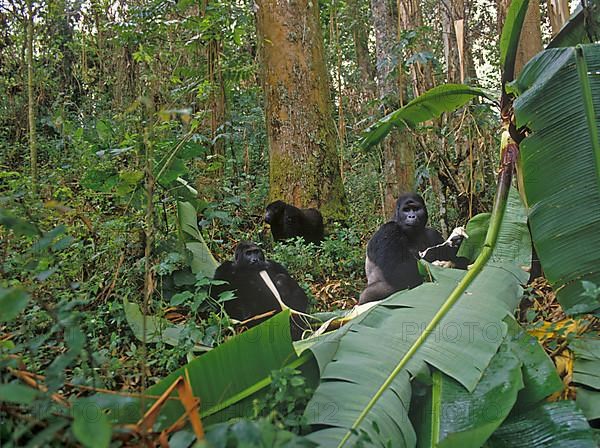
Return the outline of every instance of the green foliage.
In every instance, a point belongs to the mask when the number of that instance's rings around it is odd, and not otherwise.
[[[316,282],[342,281],[340,293],[343,296],[352,296],[359,290],[363,282],[364,258],[364,249],[361,244],[361,240],[356,231],[350,228],[336,227],[331,234],[327,236],[320,246],[305,243],[301,237],[284,243],[278,243],[274,245],[272,255],[267,255],[272,259],[279,262],[287,268],[291,276],[307,289],[307,285]]]
[[[314,389],[308,386],[306,379],[299,370],[288,367],[285,367],[279,370],[272,371],[271,374],[272,381],[269,387],[267,394],[254,402],[254,418],[265,417],[275,424],[279,427],[288,429],[296,433],[300,433],[307,428],[305,419],[303,415],[306,406],[312,394]]]

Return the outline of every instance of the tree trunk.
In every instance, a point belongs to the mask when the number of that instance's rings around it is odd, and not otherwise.
[[[37,151],[36,130],[36,124],[34,98],[33,62],[33,48],[34,26],[34,13],[32,3],[30,0],[28,4],[27,31],[27,59],[28,81],[28,107],[29,137],[30,163],[32,187],[33,192],[37,194],[38,182]]]
[[[375,37],[377,64],[377,88],[379,97],[386,114],[397,108],[404,103],[403,94],[403,89],[399,87],[399,79],[391,75],[397,64],[393,62],[396,58],[395,49],[398,37],[396,15],[391,3],[387,0],[371,0],[373,27],[375,31]],[[384,206],[383,215],[388,218],[392,215],[397,197],[404,191],[412,191],[414,187],[414,149],[411,136],[408,132],[400,132],[394,129],[382,143],[383,149],[383,175],[385,184],[384,193]]]
[[[348,0],[348,7],[350,12],[351,28],[356,56],[356,62],[359,69],[363,92],[367,98],[373,98],[375,95],[375,70],[371,61],[368,45],[368,38],[369,32],[368,27],[360,8],[359,0]]]
[[[422,12],[418,0],[398,0],[398,26],[399,30],[419,30],[423,25]],[[424,64],[420,62],[416,62],[411,65],[410,70],[412,79],[413,93],[413,97],[417,97],[434,86],[433,71],[430,61]],[[417,42],[415,53],[429,50],[421,42]]]
[[[550,21],[552,33],[552,36],[555,36],[569,17],[569,7],[568,0],[548,0],[548,14]]]
[[[263,76],[266,105],[266,124],[270,156],[270,196],[272,200],[280,199],[298,206],[311,206],[319,208],[326,219],[344,219],[346,215],[346,204],[336,149],[336,132],[329,95],[328,76],[325,65],[318,3],[306,0],[283,2],[272,0],[258,0],[257,5],[257,28],[264,70]]]
[[[446,65],[446,78],[448,83],[460,83],[464,82],[465,74],[465,41],[464,37],[465,23],[465,7],[464,0],[441,0],[442,34],[444,48],[444,53]]]

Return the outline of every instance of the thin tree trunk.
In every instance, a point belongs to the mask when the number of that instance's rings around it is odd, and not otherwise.
[[[208,43],[207,50],[207,55],[209,75],[209,80],[211,84],[210,102],[211,116],[211,131],[213,142],[213,154],[224,157],[225,152],[224,139],[221,138],[217,139],[218,134],[223,132],[222,128],[225,122],[225,90],[220,61],[220,42],[217,40],[212,40]],[[215,171],[215,175],[221,175],[224,170],[220,169]]]
[[[280,2],[275,0],[258,0],[257,5],[257,27],[264,70],[263,76],[266,104],[266,124],[270,155],[270,198],[284,200],[298,206],[317,206],[326,219],[344,219],[346,215],[346,205],[336,148],[336,132],[329,93],[328,76],[325,64],[318,3],[313,1]]]
[[[398,30],[418,30],[423,26],[422,11],[418,0],[398,0]],[[430,61],[424,64],[420,62],[415,62],[411,67],[411,71],[413,91],[413,97],[417,97],[434,86],[433,71]],[[427,50],[423,44],[418,42],[416,46],[415,52],[419,52]]]
[[[373,98],[375,95],[375,70],[371,61],[368,45],[368,37],[369,31],[367,27],[368,26],[361,13],[359,2],[358,0],[349,0],[348,5],[351,23],[351,28],[356,56],[356,62],[359,69],[362,89],[367,98]]]
[[[34,27],[34,13],[31,1],[28,4],[27,31],[27,59],[28,81],[28,107],[29,137],[30,164],[32,187],[34,194],[37,194],[38,184],[37,147],[36,134],[36,124],[34,98],[33,62],[33,49]]]
[[[154,196],[155,182],[153,170],[154,161],[153,146],[150,136],[150,131],[147,125],[144,129],[143,139],[145,150],[145,183],[146,205],[144,227],[145,242],[144,255],[144,293],[143,302],[141,308],[143,317],[142,364],[142,371],[141,380],[143,389],[147,387],[146,364],[147,358],[146,323],[146,318],[149,314],[149,306],[154,290],[154,279],[152,267],[152,263],[153,247],[155,235],[154,210]],[[148,112],[149,118],[150,122],[151,116]]]
[[[552,36],[555,36],[569,17],[569,7],[568,0],[548,0],[547,4],[548,6],[548,14],[550,21],[552,33]]]
[[[377,90],[386,114],[399,107],[403,102],[403,89],[399,87],[400,80],[392,75],[395,65],[394,60],[396,59],[395,50],[398,34],[397,28],[396,13],[388,0],[371,0],[373,25],[375,32],[375,37],[377,64]],[[383,176],[385,184],[383,217],[390,217],[394,210],[397,197],[403,192],[414,190],[414,149],[411,136],[408,132],[400,132],[395,130],[382,142],[383,150]]]
[[[465,10],[464,0],[441,0],[442,30],[442,34],[444,46],[444,52],[447,72],[446,75],[447,82],[454,83],[460,83],[464,82],[465,73],[464,36]]]

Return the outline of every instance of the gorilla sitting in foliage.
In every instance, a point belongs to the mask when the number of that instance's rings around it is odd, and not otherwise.
[[[421,196],[413,193],[408,193],[400,196],[397,201],[395,215],[393,220],[382,225],[368,242],[365,264],[367,279],[367,288],[360,294],[359,304],[380,300],[399,290],[412,288],[421,284],[423,280],[418,270],[417,260],[422,258],[430,262],[437,261],[449,261],[453,267],[466,269],[469,260],[455,256],[462,241],[462,235],[451,240],[452,246],[444,244],[444,240],[438,231],[426,226],[428,218],[427,208]]]
[[[236,298],[224,302],[224,308],[229,316],[240,321],[246,321],[256,316],[272,311],[279,312],[282,307],[272,288],[275,288],[285,306],[297,312],[305,313],[308,305],[308,299],[305,293],[283,266],[274,261],[266,260],[262,250],[254,243],[242,241],[236,247],[233,261],[225,261],[215,271],[214,279],[226,281],[224,285],[213,286],[211,292],[212,297],[216,298],[225,291],[234,291]],[[295,341],[300,338],[302,334],[301,320],[298,315],[293,315],[291,324],[292,330],[292,337]],[[263,318],[251,320],[244,324],[248,327],[252,327],[272,316],[268,316]],[[264,278],[266,272],[268,278]]]
[[[324,228],[322,215],[318,210],[313,208],[307,209],[300,209],[282,201],[278,200],[269,204],[266,209],[264,221],[270,225],[272,234],[275,241],[281,241],[300,236],[304,238],[305,242],[318,244],[323,240],[324,234]]]

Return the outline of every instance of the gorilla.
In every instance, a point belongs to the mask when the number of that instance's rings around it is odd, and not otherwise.
[[[322,215],[318,210],[313,208],[307,209],[300,209],[282,201],[278,200],[269,204],[266,208],[266,213],[264,218],[265,222],[270,225],[272,234],[275,241],[280,241],[299,236],[303,237],[306,242],[318,244],[323,240],[324,234],[324,228]]]
[[[418,270],[417,260],[422,258],[430,262],[438,260],[443,261],[449,261],[452,266],[465,269],[469,261],[465,258],[455,256],[462,241],[462,235],[451,238],[452,247],[443,244],[444,240],[439,232],[432,228],[426,227],[428,215],[424,200],[416,193],[407,193],[400,196],[397,201],[395,214],[393,220],[382,225],[368,242],[365,264],[367,279],[367,286],[360,296],[359,303],[361,304],[382,299],[397,291],[412,288],[421,284],[423,280]]]
[[[243,321],[264,313],[274,310],[278,312],[282,310],[280,303],[261,275],[262,270],[266,272],[272,283],[277,290],[284,304],[293,310],[305,313],[308,305],[308,299],[305,293],[283,266],[274,261],[266,260],[262,250],[254,243],[242,241],[236,247],[233,261],[226,261],[217,268],[214,275],[214,279],[228,282],[228,284],[212,286],[211,291],[211,296],[216,299],[220,293],[231,290],[235,292],[236,298],[224,302],[224,307],[228,315],[236,320]],[[299,340],[302,334],[302,320],[295,314],[292,318],[292,339]],[[250,321],[246,325],[250,327],[257,325],[270,317]]]

